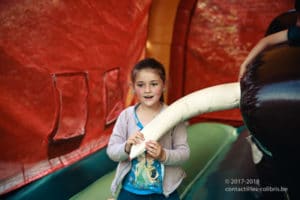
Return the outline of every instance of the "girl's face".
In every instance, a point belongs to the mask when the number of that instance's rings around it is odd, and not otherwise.
[[[139,71],[138,71],[135,78],[134,86],[134,90],[140,103],[148,107],[157,106],[155,105],[160,104],[160,98],[163,93],[163,92],[165,85],[163,81],[155,70],[151,69],[143,69]]]

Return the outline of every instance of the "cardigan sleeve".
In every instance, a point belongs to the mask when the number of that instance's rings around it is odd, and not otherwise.
[[[113,131],[110,137],[107,148],[107,154],[112,160],[117,162],[125,160],[129,158],[129,156],[125,151],[125,146],[127,139],[127,122],[126,111],[123,111],[119,116],[114,126]]]
[[[173,129],[172,136],[172,149],[165,149],[166,155],[166,159],[163,163],[163,164],[168,165],[180,165],[187,161],[189,158],[190,154],[190,150],[188,142],[188,138],[186,125],[185,125],[184,122],[180,123]]]

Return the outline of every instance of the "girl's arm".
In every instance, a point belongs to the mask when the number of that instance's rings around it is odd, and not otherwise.
[[[188,144],[187,135],[187,131],[186,127],[183,122],[181,123],[179,123],[174,129],[172,135],[172,144],[173,148],[171,149],[164,149],[165,155],[165,160],[162,162],[166,165],[178,165],[182,164],[189,159],[190,153],[190,149]]]
[[[125,151],[125,147],[127,139],[127,129],[126,124],[127,126],[125,112],[122,112],[119,116],[114,126],[113,131],[110,137],[107,148],[107,155],[114,161],[119,162],[117,161],[122,161],[128,159],[129,155]]]
[[[289,30],[285,30],[278,32],[265,37],[260,40],[250,52],[242,64],[240,68],[239,77],[239,81],[245,72],[246,68],[251,61],[260,53],[268,47],[278,44],[282,43],[288,40],[287,35],[287,31]]]

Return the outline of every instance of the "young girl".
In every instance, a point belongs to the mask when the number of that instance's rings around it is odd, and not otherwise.
[[[185,125],[181,123],[176,126],[161,138],[158,142],[154,141],[146,141],[146,151],[140,156],[130,161],[129,155],[132,145],[139,143],[144,140],[143,134],[138,132],[158,114],[167,107],[163,100],[163,92],[166,86],[165,73],[163,65],[154,59],[150,58],[146,58],[135,65],[131,73],[132,86],[139,103],[129,107],[122,111],[117,120],[108,144],[107,151],[108,156],[113,160],[119,162],[114,180],[111,187],[113,194],[117,191],[119,186],[122,185],[118,200],[153,199],[157,200],[162,199],[175,200],[179,200],[179,196],[176,190],[185,176],[185,171],[179,166],[189,158],[190,150],[187,141],[187,133]]]

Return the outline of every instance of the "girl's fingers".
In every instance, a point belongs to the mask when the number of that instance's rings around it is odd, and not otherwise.
[[[140,140],[144,140],[144,135],[142,133],[138,132],[136,136],[136,138]]]
[[[159,143],[152,141],[148,141],[146,144],[146,149],[148,154],[154,158],[156,159],[159,158],[159,157],[161,153],[161,145],[160,147]]]
[[[128,143],[133,144],[137,144],[142,143],[140,142],[144,140],[144,135],[142,133],[138,132],[136,133],[129,137],[131,138],[128,139]]]
[[[159,143],[152,141],[148,141],[147,143],[146,141],[146,146],[148,146],[150,148],[156,148],[154,149],[160,148],[160,147]]]

